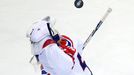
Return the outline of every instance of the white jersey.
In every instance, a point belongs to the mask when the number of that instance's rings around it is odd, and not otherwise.
[[[37,52],[36,51],[36,50],[40,50],[41,51],[38,55],[39,63],[43,65],[42,74],[43,75],[48,75],[49,72],[50,74],[51,75],[91,75],[90,70],[86,64],[85,61],[82,61],[81,53],[82,49],[81,43],[77,43],[73,45],[76,45],[74,46],[78,48],[75,48],[80,51],[76,51],[75,56],[74,54],[75,61],[74,59],[75,63],[74,65],[74,62],[71,60],[73,59],[62,50],[60,50],[62,49],[58,47],[56,43],[49,44],[49,45],[44,48],[42,47],[44,43],[47,39],[52,39],[48,36],[39,43],[37,45],[37,43],[32,45],[32,51],[35,56]]]
[[[39,53],[41,54],[37,54],[39,55],[38,59],[39,59],[40,64],[42,64],[46,72],[47,71],[49,73],[51,73],[51,75],[61,75],[68,74],[69,75],[70,72],[73,65],[72,59],[59,48],[56,43],[51,44],[44,48],[42,48],[43,44],[43,42],[47,40],[49,37],[48,37],[42,41],[38,44],[37,43],[36,48],[34,44],[32,47],[33,51],[32,51],[34,55],[35,48],[37,51],[38,49],[43,52]],[[37,46],[38,45],[40,46]],[[40,50],[41,49],[43,50]]]

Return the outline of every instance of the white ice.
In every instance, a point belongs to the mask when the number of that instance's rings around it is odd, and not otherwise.
[[[107,9],[110,7],[113,9],[112,13],[110,14],[97,32],[94,36],[91,41],[85,49],[83,56],[84,58],[87,62],[94,74],[95,75],[134,75],[134,70],[133,72],[134,64],[134,20],[134,1],[132,0],[83,0],[84,2],[84,6],[80,9],[76,9],[73,4],[74,0],[0,0],[0,75],[40,75],[38,71],[39,70],[35,71],[33,67],[29,62],[30,57],[32,56],[30,50],[30,45],[29,41],[26,37],[26,32],[29,26],[34,22],[48,15],[52,16],[56,19],[56,23],[55,27],[58,29],[61,34],[65,34],[70,36],[74,36],[79,38],[84,41],[91,32],[99,21]]]

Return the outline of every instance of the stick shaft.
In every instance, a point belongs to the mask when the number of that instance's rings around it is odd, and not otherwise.
[[[83,50],[85,48],[88,43],[89,43],[91,39],[94,35],[96,32],[100,27],[109,14],[112,10],[113,9],[109,8],[108,9],[104,15],[95,28],[91,33],[86,40],[83,45]]]

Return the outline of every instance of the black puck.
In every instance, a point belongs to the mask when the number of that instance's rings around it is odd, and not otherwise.
[[[81,8],[83,6],[84,2],[81,0],[75,0],[74,4],[76,8]]]

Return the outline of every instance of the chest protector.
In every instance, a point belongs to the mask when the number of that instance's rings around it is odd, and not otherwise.
[[[68,55],[72,58],[73,62],[74,61],[74,57],[73,57],[76,51],[76,50],[73,45],[73,41],[68,37],[64,35],[62,35],[61,34],[60,39],[57,43],[60,48]],[[55,41],[51,39],[49,39],[46,41],[45,42],[42,47],[43,48],[44,48],[49,45],[55,43]]]

